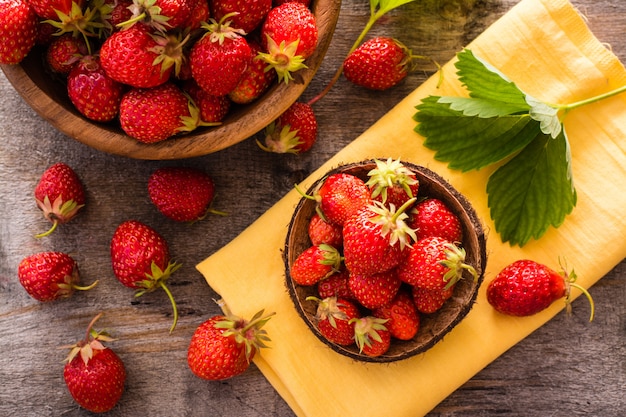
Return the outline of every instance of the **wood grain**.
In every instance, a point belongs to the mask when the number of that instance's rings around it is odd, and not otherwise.
[[[435,66],[427,59],[402,84],[387,92],[367,92],[342,80],[315,107],[320,126],[320,139],[310,153],[301,156],[268,154],[259,150],[252,137],[214,154],[182,160],[161,161],[133,159],[101,152],[60,133],[22,100],[4,76],[0,76],[0,208],[4,220],[0,224],[0,416],[89,416],[72,401],[61,378],[65,351],[57,348],[78,340],[90,319],[102,310],[101,328],[108,328],[117,340],[111,344],[128,367],[127,389],[119,405],[106,416],[183,416],[292,417],[293,413],[255,366],[239,377],[223,382],[205,382],[193,376],[186,366],[186,346],[196,326],[219,310],[212,300],[215,296],[194,265],[227,244],[301,180],[381,117],[395,104],[435,72]],[[587,323],[589,310],[583,297],[573,303],[574,316],[561,314],[493,362],[434,409],[428,417],[486,416],[599,416],[616,417],[626,415],[624,395],[626,384],[626,262],[621,263],[590,289],[596,303],[597,316],[593,323]],[[389,14],[370,33],[396,36],[418,53],[443,64],[518,1],[514,0],[419,0]],[[137,298],[113,278],[108,251],[110,239],[118,223],[133,218],[155,227],[168,241],[173,257],[183,265],[169,285],[182,314],[176,331],[170,335],[171,307],[164,293],[157,292]],[[218,188],[214,207],[229,213],[227,217],[213,216],[191,226],[167,221],[151,206],[145,186],[152,170],[169,164],[200,167],[212,175]],[[69,252],[78,260],[84,282],[100,279],[98,288],[58,303],[40,304],[29,298],[16,280],[16,269],[21,258],[39,251],[55,249]],[[73,166],[86,185],[88,203],[81,215],[45,239],[35,239],[33,235],[49,228],[31,198],[34,186],[45,167],[61,160]],[[343,0],[337,29],[326,57],[301,99],[310,99],[324,88],[367,20],[370,5],[364,0]],[[626,2],[613,0],[576,0],[572,1],[585,15],[593,32],[625,62]]]

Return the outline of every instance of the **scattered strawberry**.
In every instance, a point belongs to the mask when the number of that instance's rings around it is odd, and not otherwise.
[[[363,87],[375,90],[385,90],[396,85],[405,78],[411,69],[412,63],[411,51],[399,41],[383,36],[370,39],[364,42],[347,57],[343,64],[343,73],[350,82]]]
[[[266,66],[265,62],[257,57],[261,50],[261,46],[256,40],[250,39],[248,42],[251,49],[252,56],[254,57],[244,72],[237,85],[228,93],[228,97],[234,102],[240,104],[246,104],[255,101],[273,85],[277,78],[276,71],[266,71]]]
[[[594,304],[591,296],[585,288],[575,283],[576,275],[573,271],[568,273],[564,268],[562,273],[558,273],[547,266],[531,260],[518,260],[503,268],[489,285],[487,289],[487,298],[489,303],[498,311],[504,314],[516,316],[528,316],[536,314],[544,310],[557,300],[564,297],[568,312],[571,308],[571,287],[578,288],[589,300],[591,307],[590,322],[594,315]]]
[[[85,195],[82,183],[77,175],[71,167],[64,163],[56,163],[48,168],[42,175],[34,190],[34,194],[37,205],[43,212],[44,217],[52,223],[52,227],[46,232],[37,235],[37,237],[43,237],[52,233],[59,224],[65,224],[71,220],[85,204]]]
[[[38,22],[39,20],[37,16],[26,0],[0,0],[0,64],[18,64],[26,57],[36,43]]]
[[[269,152],[280,153],[294,153],[296,154],[308,151],[317,140],[317,120],[311,106],[302,102],[295,102],[283,113],[276,120],[266,127],[265,132],[264,144],[258,141],[257,142],[262,149]]]
[[[41,252],[24,258],[18,265],[18,278],[21,284],[32,298],[42,302],[46,302],[56,300],[60,298],[68,298],[73,294],[74,290],[87,290],[92,288],[96,285],[98,281],[86,287],[79,286],[80,279],[77,262],[69,255],[61,252]]]
[[[271,315],[263,316],[263,311],[258,312],[249,322],[232,314],[226,308],[226,314],[212,317],[200,325],[195,331],[189,344],[187,357],[188,365],[193,373],[200,378],[208,380],[222,380],[234,377],[246,371],[258,350],[266,347],[265,342],[269,341],[266,330],[261,329],[271,317]]]
[[[299,285],[314,285],[336,272],[340,269],[342,257],[336,248],[326,244],[318,245],[314,245],[304,250],[294,261],[290,269],[291,278]]]
[[[359,349],[359,352],[371,357],[377,357],[382,355],[388,351],[391,343],[391,335],[385,325],[388,320],[369,316],[350,320],[354,323],[355,339],[356,343]]]
[[[273,8],[267,15],[261,29],[261,40],[263,48],[267,52],[257,55],[277,72],[279,81],[287,83],[294,78],[292,73],[306,67],[304,62],[316,50],[318,39],[318,32],[315,17],[309,8],[301,3],[295,2],[288,2]]]
[[[342,226],[346,220],[362,208],[368,205],[372,202],[369,190],[364,181],[353,175],[345,173],[336,173],[328,176],[317,192],[314,198],[319,201],[319,207],[322,217],[328,221]]]
[[[115,276],[123,285],[138,290],[134,296],[138,297],[146,293],[161,288],[165,291],[172,305],[174,317],[170,332],[174,330],[178,319],[178,314],[175,300],[166,285],[167,278],[182,265],[170,261],[169,248],[164,238],[155,230],[139,221],[129,220],[120,224],[115,231],[110,244],[110,251],[113,271]]]
[[[402,164],[401,160],[392,160],[390,157],[387,161],[375,160],[376,168],[372,169],[368,174],[369,178],[366,184],[372,191],[372,199],[379,201],[388,206],[392,203],[397,209],[407,201],[417,196],[419,188],[419,183],[414,172]]]
[[[126,371],[123,362],[113,350],[104,346],[101,342],[109,342],[113,340],[105,334],[92,331],[93,324],[101,317],[99,313],[88,326],[85,338],[71,347],[71,351],[66,360],[63,376],[67,387],[74,400],[83,408],[95,413],[103,413],[112,409],[118,402],[123,394],[126,377]]]
[[[209,0],[209,5],[215,19],[220,20],[225,16],[229,15],[232,20],[232,26],[242,30],[246,33],[250,33],[259,26],[272,7],[272,0]]]
[[[369,275],[356,273],[350,273],[348,283],[350,291],[361,305],[369,309],[375,309],[391,302],[399,291],[402,282],[398,278],[395,270],[391,269],[383,272]]]
[[[335,297],[331,297],[320,300],[314,297],[307,297],[307,300],[314,301],[318,303],[316,316],[318,329],[323,336],[328,340],[334,343],[345,346],[351,345],[355,343],[354,336],[354,322],[350,321],[355,318],[359,318],[361,314],[356,304],[347,299]]]
[[[418,311],[425,314],[432,314],[439,310],[452,295],[454,290],[455,285],[438,289],[429,289],[418,287],[413,287],[412,292],[413,300]]]
[[[339,271],[332,274],[328,277],[318,282],[317,287],[318,294],[321,299],[332,297],[350,299],[354,299],[354,295],[351,293],[348,282],[349,278],[349,272],[344,268]]]
[[[462,229],[460,220],[443,201],[435,198],[429,198],[419,202],[411,211],[408,223],[411,228],[415,229],[418,239],[429,237],[439,237],[447,240],[450,242],[462,242]]]
[[[67,75],[74,66],[79,62],[81,58],[88,54],[88,48],[83,38],[75,37],[70,34],[65,34],[53,39],[46,49],[45,59],[51,70],[62,75]]]
[[[342,227],[338,225],[324,220],[316,211],[311,218],[308,225],[308,232],[309,238],[313,245],[327,244],[336,248],[340,248],[343,243]]]
[[[204,124],[216,124],[222,122],[228,113],[231,107],[231,101],[228,96],[217,96],[209,94],[198,86],[194,79],[190,78],[183,83],[182,88],[192,99],[200,112],[200,118]]]
[[[401,340],[410,340],[417,334],[420,324],[420,318],[412,296],[407,290],[401,289],[396,295],[392,301],[380,307],[373,310],[372,314],[376,317],[388,320],[385,324],[392,337]]]

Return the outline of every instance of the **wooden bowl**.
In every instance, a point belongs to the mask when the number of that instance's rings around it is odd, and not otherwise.
[[[144,144],[126,135],[117,124],[101,124],[88,120],[75,110],[66,93],[65,85],[55,80],[43,69],[41,48],[34,48],[20,65],[1,65],[4,74],[25,101],[41,116],[66,135],[78,141],[104,152],[140,159],[153,160],[181,159],[204,155],[218,151],[240,142],[262,130],[296,101],[306,88],[321,64],[332,38],[340,11],[341,0],[312,0],[311,7],[317,21],[319,37],[318,46],[314,54],[304,62],[309,67],[294,74],[295,79],[287,84],[276,84],[262,97],[253,103],[233,109],[220,126],[202,128],[187,135],[173,138],[154,144]]]
[[[475,268],[479,277],[475,282],[468,273],[456,284],[453,295],[438,312],[430,315],[421,314],[420,319],[420,328],[414,338],[408,341],[393,340],[388,353],[378,357],[371,357],[360,353],[355,345],[346,347],[329,342],[319,331],[316,324],[316,303],[305,299],[310,296],[317,296],[316,286],[299,286],[291,279],[289,271],[297,256],[311,245],[308,235],[308,223],[315,211],[316,202],[310,199],[302,198],[297,205],[289,226],[283,254],[286,272],[286,284],[291,298],[297,311],[306,324],[317,337],[335,351],[341,354],[360,361],[373,362],[391,362],[406,359],[430,349],[458,324],[470,311],[477,296],[479,287],[482,282],[486,263],[486,241],[481,224],[474,210],[468,200],[437,174],[423,167],[405,162],[402,163],[413,171],[420,182],[418,198],[424,196],[441,199],[460,219],[463,231],[462,247],[466,250],[466,262]],[[330,171],[311,186],[306,194],[312,195],[328,175],[339,172],[351,173],[367,181],[367,173],[376,166],[373,160],[340,166]]]

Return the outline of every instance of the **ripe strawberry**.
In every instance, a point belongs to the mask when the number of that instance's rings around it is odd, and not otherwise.
[[[343,244],[344,262],[347,269],[353,274],[371,275],[381,273],[395,268],[401,261],[404,250],[415,236],[413,230],[407,227],[405,223],[407,216],[404,210],[408,204],[412,204],[413,200],[409,200],[406,204],[398,209],[385,207],[380,203],[373,204],[362,209],[357,214],[347,219],[343,226]]]
[[[151,201],[163,215],[175,221],[182,222],[193,222],[201,219],[209,213],[224,214],[210,209],[215,193],[215,188],[213,180],[206,172],[195,168],[187,167],[162,167],[152,173],[148,181],[148,191]]]
[[[69,255],[61,252],[41,252],[22,259],[18,266],[18,278],[21,284],[32,298],[42,302],[52,301],[61,298],[68,298],[73,294],[74,290],[87,290],[93,288],[97,283],[97,281],[87,287],[83,287],[79,286],[80,279],[77,262]]]
[[[112,9],[106,16],[108,22],[113,30],[116,30],[126,22],[132,18],[133,13],[130,9],[133,4],[133,0],[105,0],[105,4]]]
[[[83,38],[75,37],[70,34],[65,34],[54,38],[47,48],[45,58],[47,63],[52,71],[60,74],[67,75],[74,66],[79,62],[81,58],[88,54],[87,46]]]
[[[261,329],[270,318],[272,314],[264,316],[262,310],[249,321],[236,316],[226,310],[225,315],[216,315],[202,323],[195,331],[189,344],[187,357],[188,365],[192,372],[200,378],[208,380],[222,380],[234,377],[247,370],[258,349],[267,347],[265,342],[269,341],[266,330]]]
[[[375,160],[376,168],[372,169],[368,174],[369,178],[366,184],[372,191],[372,199],[379,201],[388,206],[392,203],[397,209],[407,201],[417,196],[419,188],[419,182],[416,178],[415,173],[411,171],[408,167],[404,166],[400,160],[392,160],[390,157],[387,161]]]
[[[369,309],[374,309],[382,306],[390,302],[395,297],[399,290],[402,282],[398,278],[395,270],[393,269],[387,271],[369,275],[350,272],[348,284],[351,292],[359,303],[363,306]]]
[[[134,88],[124,94],[120,103],[119,122],[125,133],[141,142],[148,143],[154,143],[162,141],[182,132],[190,132],[200,125],[200,118],[199,111],[184,93],[172,81],[152,88]]]
[[[319,189],[314,198],[319,201],[319,207],[322,217],[328,221],[342,226],[346,220],[362,208],[368,205],[372,202],[369,190],[364,181],[353,175],[345,173],[336,173],[328,176]]]
[[[140,296],[146,293],[161,288],[165,291],[172,305],[174,317],[170,332],[174,330],[178,319],[177,307],[174,299],[166,284],[167,280],[181,265],[170,261],[169,248],[164,238],[155,230],[139,221],[129,220],[120,224],[114,232],[110,245],[110,251],[113,271],[115,276],[123,285],[137,290],[135,296]]]
[[[199,87],[193,78],[190,78],[183,83],[182,88],[192,99],[200,112],[200,118],[205,125],[208,124],[222,122],[228,113],[231,107],[231,102],[228,96],[217,96],[211,95]]]
[[[242,30],[246,33],[252,32],[263,20],[272,7],[272,0],[209,0],[209,5],[213,15],[216,20],[221,20],[224,16],[232,14],[229,18],[232,20],[232,26]]]
[[[67,387],[74,400],[82,407],[94,413],[102,413],[111,410],[118,402],[123,394],[126,377],[126,371],[123,362],[113,350],[104,346],[101,342],[108,342],[113,340],[105,334],[92,331],[93,324],[101,317],[99,313],[88,326],[85,338],[71,347],[71,351],[66,360],[63,376]]]
[[[443,201],[435,198],[430,198],[421,201],[411,210],[408,222],[409,226],[416,230],[416,234],[419,239],[427,237],[440,237],[449,241],[460,243],[462,240],[462,229],[460,220],[449,208]]]
[[[425,314],[432,314],[439,310],[448,299],[452,296],[455,285],[439,289],[429,289],[418,287],[413,287],[412,292],[413,301],[418,311]]]
[[[228,97],[234,102],[240,104],[246,104],[254,101],[267,91],[277,78],[276,71],[265,71],[266,66],[265,62],[257,57],[258,53],[261,52],[261,46],[256,40],[248,39],[249,44],[253,58],[243,74],[237,85],[228,93]]]
[[[372,311],[373,316],[388,320],[385,324],[392,337],[401,340],[410,340],[417,334],[420,324],[420,318],[412,296],[407,290],[401,289],[396,295],[392,301]]]
[[[210,13],[209,5],[207,0],[192,0],[192,9],[189,17],[186,22],[182,27],[186,28],[190,31],[194,31],[200,29],[202,22],[209,21]]]
[[[593,318],[594,312],[593,300],[587,290],[575,283],[576,277],[574,272],[569,273],[564,269],[562,273],[558,273],[547,266],[531,260],[524,259],[513,262],[501,270],[493,281],[491,281],[487,289],[487,298],[489,303],[498,311],[504,314],[516,316],[528,316],[536,314],[550,306],[555,301],[564,297],[568,312],[570,308],[571,287],[577,288],[583,292],[590,302],[591,308],[590,322]]]
[[[112,120],[118,115],[123,92],[124,88],[123,84],[117,82],[109,77],[100,64],[98,57],[93,55],[87,55],[78,61],[69,73],[67,81],[67,89],[69,98],[78,111],[89,119],[100,122],[107,122]]]
[[[323,299],[331,297],[343,298],[353,300],[354,296],[351,292],[348,284],[349,274],[345,268],[342,268],[341,270],[318,282],[317,289],[319,297]]]
[[[269,152],[280,153],[292,153],[296,154],[308,151],[313,146],[317,139],[317,120],[311,106],[302,102],[295,102],[283,113],[276,120],[266,127],[265,132],[264,144],[257,142],[262,149]]]
[[[342,227],[338,225],[324,220],[316,211],[311,218],[308,225],[308,235],[313,245],[327,244],[336,248],[340,248],[343,243]]]
[[[340,345],[347,346],[355,343],[354,334],[354,323],[350,321],[355,318],[359,318],[361,314],[356,304],[347,299],[338,297],[331,297],[320,300],[314,297],[307,297],[307,299],[318,303],[316,315],[318,329],[324,338],[332,342]]]
[[[277,72],[279,81],[287,83],[294,78],[292,73],[306,67],[304,61],[313,54],[317,46],[318,38],[318,30],[315,16],[307,6],[297,2],[288,2],[273,8],[267,15],[261,29],[261,40],[263,48],[267,52],[257,55]]]
[[[427,237],[417,241],[408,252],[398,267],[398,275],[400,279],[410,285],[435,290],[451,287],[462,278],[463,271],[467,270],[476,281],[478,277],[476,270],[470,265],[465,263],[465,250],[444,239],[436,237]]]
[[[252,52],[243,32],[230,26],[230,21],[220,22],[211,19],[210,23],[206,23],[201,26],[207,31],[193,46],[189,55],[191,71],[193,77],[201,88],[211,95],[220,96],[226,95],[236,87],[252,59]]]
[[[343,65],[343,71],[346,79],[355,84],[372,90],[385,90],[396,85],[405,78],[411,69],[412,63],[411,51],[399,41],[388,37],[376,37],[364,42],[347,57]]]
[[[59,224],[65,224],[71,220],[85,204],[85,195],[82,183],[77,175],[71,167],[64,163],[56,163],[48,168],[42,175],[34,191],[34,196],[38,207],[42,210],[44,217],[52,223],[52,227],[47,231],[37,235],[37,237],[43,237],[52,233]]]
[[[371,357],[377,357],[382,355],[388,351],[391,343],[391,335],[386,326],[387,320],[371,316],[364,317],[350,320],[355,324],[355,340],[360,352]]]
[[[0,0],[0,64],[18,64],[25,58],[36,43],[38,22],[39,20],[37,16],[26,0]]]
[[[74,2],[79,9],[82,9],[85,2],[84,0],[28,0],[28,2],[37,15],[45,19],[55,20],[58,18],[57,11],[66,14],[70,14]]]
[[[298,285],[313,285],[326,278],[340,269],[342,257],[335,247],[324,244],[318,246],[314,245],[304,250],[294,261],[290,269],[290,276]]]
[[[307,6],[309,6],[311,2],[310,0],[274,0],[274,6],[276,6],[280,5],[284,3],[291,2],[298,2],[303,4]]]

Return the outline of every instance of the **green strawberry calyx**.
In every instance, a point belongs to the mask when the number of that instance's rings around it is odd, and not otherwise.
[[[336,320],[348,320],[347,314],[340,308],[342,304],[337,297],[329,297],[322,299],[313,296],[309,296],[305,300],[319,303],[316,312],[316,319],[319,321],[328,320],[329,324],[334,328],[337,328]]]
[[[258,140],[256,141],[259,147],[266,152],[281,153],[290,153],[297,154],[299,153],[298,146],[304,142],[299,135],[299,129],[292,129],[290,124],[285,124],[279,132],[276,121],[272,121],[264,130],[265,138],[265,145]]]
[[[123,30],[130,27],[136,23],[141,22],[146,24],[161,32],[165,32],[171,28],[171,25],[167,23],[170,18],[161,14],[162,9],[156,4],[157,0],[133,0],[133,4],[128,7],[132,14],[132,17],[126,21],[115,25]]]
[[[47,231],[36,235],[37,238],[48,236],[55,230],[59,223],[62,224],[67,222],[77,214],[78,210],[84,206],[84,204],[79,204],[74,200],[63,201],[63,197],[59,195],[52,204],[49,198],[46,194],[43,201],[37,199],[36,202],[38,206],[43,212],[44,217],[52,222],[51,228]]]
[[[110,342],[114,340],[105,331],[97,332],[92,329],[95,323],[104,313],[100,313],[94,317],[89,324],[86,331],[85,338],[77,342],[76,344],[68,346],[63,346],[63,348],[70,348],[70,352],[65,359],[67,363],[71,362],[75,357],[80,356],[84,364],[87,365],[89,361],[93,356],[94,352],[106,349],[102,342]]]
[[[415,178],[415,174],[399,160],[393,160],[390,157],[387,161],[375,160],[376,167],[368,172],[369,179],[366,185],[373,189],[372,194],[372,199],[381,195],[383,203],[387,201],[387,190],[395,185],[401,186],[404,190],[409,198],[414,198],[412,191],[410,187],[420,182]]]
[[[259,52],[255,58],[265,61],[267,64],[265,71],[275,70],[278,76],[278,81],[287,84],[293,79],[292,73],[308,67],[304,63],[304,58],[300,55],[296,55],[300,39],[294,41],[287,44],[284,40],[278,45],[268,34],[267,39],[267,46],[268,52]]]
[[[96,280],[91,284],[87,286],[82,286],[78,285],[80,279],[79,275],[78,268],[74,267],[71,273],[65,276],[62,283],[57,284],[58,289],[57,294],[59,297],[66,298],[70,297],[75,290],[84,291],[89,290],[93,288],[98,284],[99,280]]]
[[[382,203],[376,200],[369,208],[375,215],[369,219],[374,224],[381,226],[381,232],[382,236],[389,236],[389,244],[392,246],[399,242],[401,250],[410,245],[411,241],[417,240],[415,230],[411,228],[405,223],[409,216],[406,214],[406,210],[414,204],[417,198],[413,197],[405,202],[400,208],[396,209],[394,204],[390,204],[388,208]]]
[[[246,31],[231,26],[232,20],[228,19],[239,13],[233,12],[225,15],[218,21],[212,18],[207,22],[203,22],[200,26],[207,31],[206,35],[210,36],[210,41],[222,45],[226,39],[236,39],[246,35]]]
[[[138,282],[136,284],[139,288],[135,294],[135,297],[139,297],[146,293],[154,291],[158,288],[162,288],[166,293],[171,303],[173,311],[173,322],[170,330],[170,334],[175,328],[178,321],[178,312],[176,303],[174,298],[166,283],[171,274],[181,267],[181,264],[174,262],[169,262],[167,266],[164,270],[153,261],[151,265],[151,273],[145,273],[146,279]]]
[[[358,318],[354,318],[349,321],[350,324],[354,323],[355,341],[359,349],[359,353],[362,353],[364,346],[372,347],[372,340],[380,343],[382,340],[378,332],[379,331],[386,331],[388,328],[384,324],[389,320],[370,316],[366,317]]]
[[[441,265],[448,268],[448,270],[444,275],[443,280],[447,283],[444,289],[449,289],[462,278],[463,271],[468,271],[472,276],[475,283],[478,279],[478,274],[475,268],[465,262],[466,258],[466,253],[465,249],[447,241],[444,245],[444,251],[447,258],[439,262]]]

